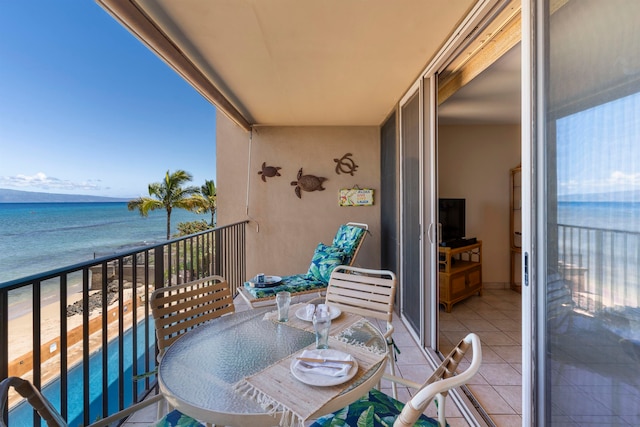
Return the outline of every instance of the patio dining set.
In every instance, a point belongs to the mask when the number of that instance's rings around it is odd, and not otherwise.
[[[230,287],[223,277],[215,275],[190,282],[158,289],[153,294],[150,302],[157,335],[159,394],[91,425],[97,427],[109,424],[148,404],[161,402],[157,425],[294,426],[365,425],[428,426],[446,425],[445,402],[448,391],[465,383],[478,371],[482,359],[480,341],[477,335],[471,333],[458,344],[424,383],[415,383],[395,375],[392,319],[397,279],[393,272],[351,266],[366,235],[366,226],[349,224],[341,227],[331,247],[343,249],[329,250],[318,245],[306,278],[287,278],[269,287],[255,287],[255,283],[247,283],[240,293],[253,309],[236,313]],[[65,422],[51,403],[28,381],[12,376],[0,382],[0,408],[4,414],[8,390],[12,387],[26,399],[49,425],[64,426]],[[310,314],[323,303],[331,314],[328,348],[317,348],[315,328]],[[322,296],[310,301],[293,303],[284,322],[273,305],[276,293],[284,291],[294,295],[322,292]],[[407,404],[398,401],[395,385],[390,396],[377,389],[382,378],[418,390]],[[423,413],[435,398],[437,402],[437,420],[426,417]],[[460,362],[471,349],[473,354],[466,369],[458,369]],[[325,286],[299,284],[308,278],[321,283],[326,278]],[[387,323],[386,331],[380,331],[374,324],[374,319]]]

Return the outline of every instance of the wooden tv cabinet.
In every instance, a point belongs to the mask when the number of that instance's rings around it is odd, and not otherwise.
[[[454,248],[446,247],[439,247],[439,287],[440,293],[439,300],[440,304],[443,304],[447,313],[451,312],[453,304],[461,301],[476,293],[482,296],[482,241],[477,241],[476,243],[466,246]]]

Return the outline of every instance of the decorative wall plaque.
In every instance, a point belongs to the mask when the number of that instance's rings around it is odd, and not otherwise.
[[[322,191],[326,189],[322,186],[323,182],[328,179],[324,177],[319,177],[312,175],[303,175],[303,170],[304,169],[300,168],[297,177],[297,181],[292,181],[291,185],[296,187],[295,192],[298,198],[301,198],[301,190],[309,192],[316,191]]]
[[[348,188],[350,189],[340,189],[340,198],[339,202],[340,206],[372,206],[374,203],[374,190],[372,189]]]
[[[347,153],[340,158],[341,159],[334,158],[334,162],[337,163],[335,171],[336,171],[336,174],[344,173],[353,176],[358,167],[354,161],[351,157],[353,153]]]
[[[262,168],[258,173],[263,181],[266,182],[266,177],[271,177],[280,176],[282,175],[278,172],[281,168],[282,167],[267,166],[265,161],[264,163],[263,161]]]

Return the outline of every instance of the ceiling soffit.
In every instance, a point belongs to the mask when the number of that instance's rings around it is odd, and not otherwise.
[[[232,1],[226,0],[183,0],[179,2],[168,0],[136,0],[135,6],[203,76],[249,124],[268,125],[379,125],[474,4],[474,0],[406,0],[402,2],[390,2],[386,0],[329,0],[325,1],[277,0],[266,2],[259,0]],[[164,54],[158,54],[182,75],[180,67]],[[149,44],[132,26],[125,23],[129,30]],[[97,0],[104,5],[116,0]],[[203,93],[190,79],[186,79]]]

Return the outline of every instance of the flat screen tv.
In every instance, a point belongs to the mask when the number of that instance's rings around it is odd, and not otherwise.
[[[441,231],[440,238],[440,242],[447,242],[465,237],[465,199],[440,198],[439,201],[439,222]]]

